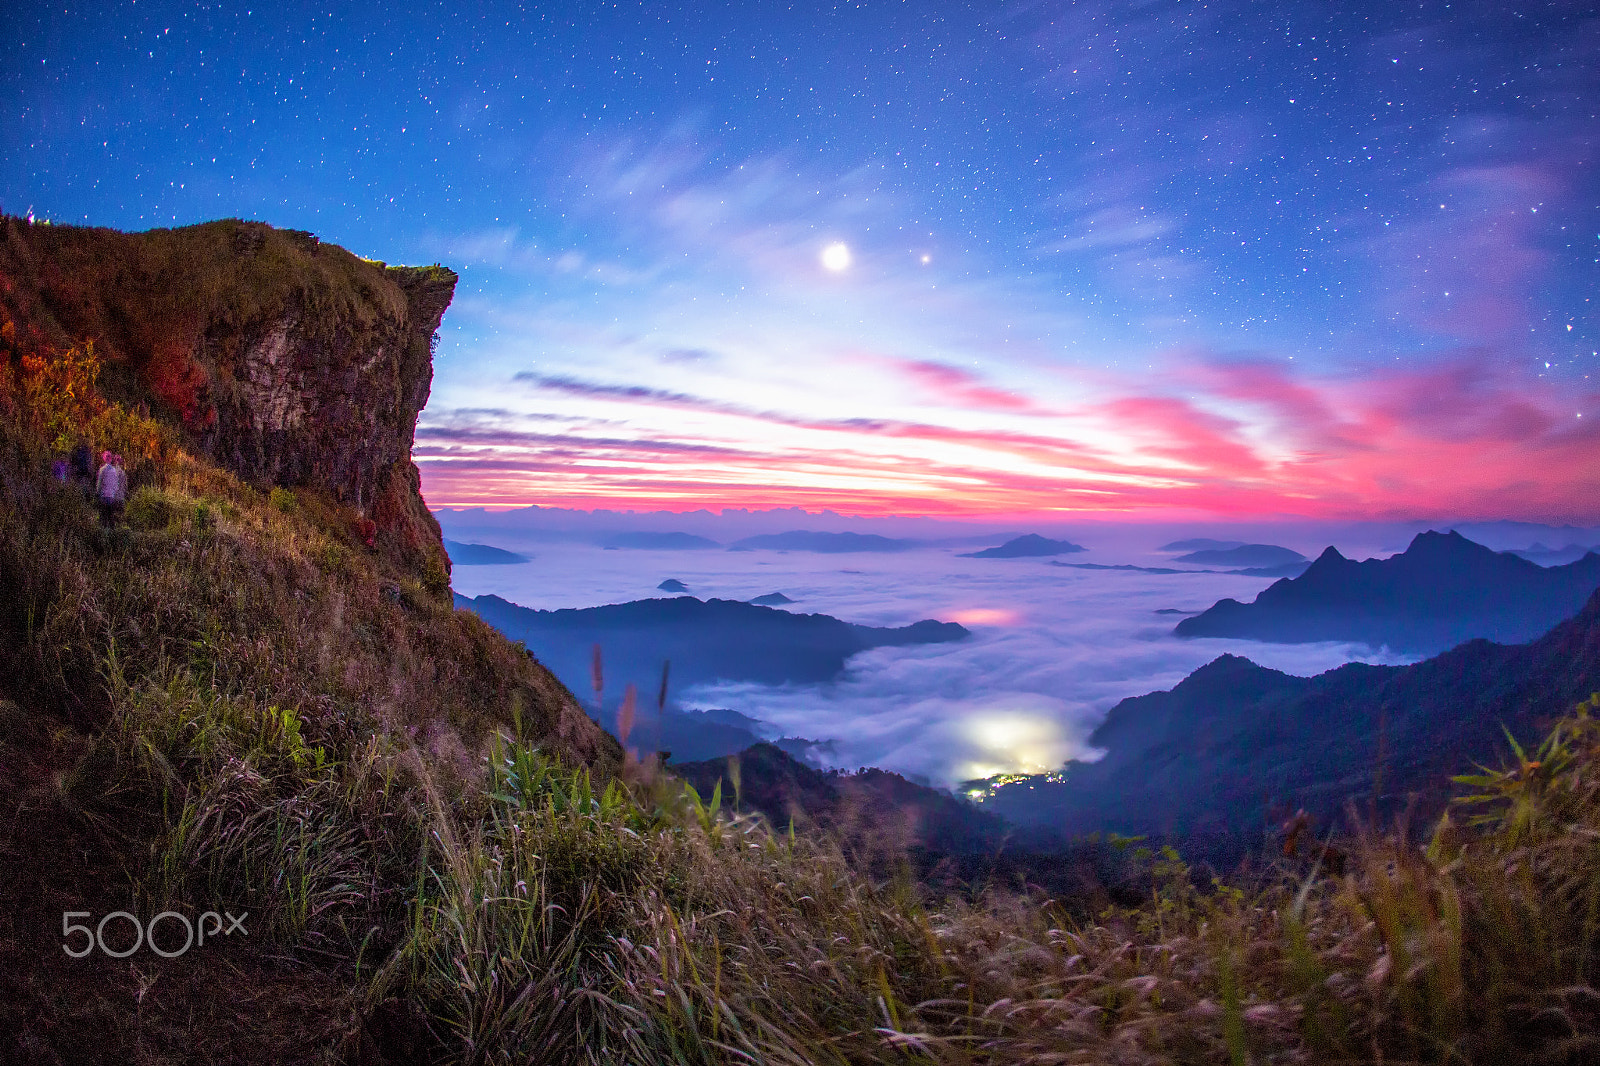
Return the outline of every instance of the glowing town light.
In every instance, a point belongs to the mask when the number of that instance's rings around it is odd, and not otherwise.
[[[1048,717],[1029,713],[1012,711],[980,714],[967,721],[964,732],[974,751],[965,769],[968,779],[991,777],[998,773],[1037,773],[1046,771],[1066,758],[1069,746],[1059,724]]]

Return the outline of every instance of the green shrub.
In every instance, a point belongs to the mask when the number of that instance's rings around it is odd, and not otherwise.
[[[269,505],[277,511],[283,514],[294,514],[297,509],[297,500],[295,495],[292,491],[282,487],[272,487],[269,498]]]
[[[237,521],[241,514],[239,508],[233,501],[226,498],[206,495],[197,506],[205,508],[212,513],[213,517],[219,517],[231,521]]]
[[[348,548],[331,540],[321,542],[315,552],[315,561],[324,572],[333,575],[348,572],[351,566],[352,554]]]
[[[450,589],[450,579],[440,558],[437,554],[428,559],[422,581],[423,587],[432,595],[436,597],[443,597],[448,596]]]
[[[178,511],[171,499],[160,490],[150,486],[144,486],[135,491],[126,504],[126,519],[132,528],[153,531],[166,531],[178,522]]]

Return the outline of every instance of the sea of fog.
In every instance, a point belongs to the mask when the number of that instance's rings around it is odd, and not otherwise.
[[[823,685],[704,684],[672,693],[682,709],[730,708],[760,722],[769,734],[829,742],[814,749],[828,766],[879,766],[945,788],[973,777],[1054,769],[1069,758],[1094,757],[1086,739],[1112,706],[1125,697],[1171,688],[1192,670],[1227,652],[1285,672],[1309,676],[1349,662],[1404,663],[1414,658],[1346,643],[1279,645],[1228,639],[1180,639],[1171,634],[1180,617],[1160,610],[1198,611],[1227,596],[1249,601],[1273,579],[1221,573],[1163,574],[1075,569],[1040,559],[971,559],[958,556],[972,547],[926,548],[891,554],[703,550],[679,551],[619,550],[519,537],[508,530],[470,536],[464,530],[446,534],[531,554],[528,564],[456,566],[454,590],[468,597],[491,593],[534,609],[580,608],[668,595],[655,586],[674,577],[700,598],[748,599],[779,591],[795,600],[784,609],[874,626],[901,626],[926,618],[959,622],[973,631],[970,639],[955,643],[869,650],[852,658],[842,679]],[[1163,565],[1171,555],[1131,548],[1061,556],[1061,561]]]

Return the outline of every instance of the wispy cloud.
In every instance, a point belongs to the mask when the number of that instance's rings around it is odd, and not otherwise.
[[[908,361],[901,364],[901,369],[935,399],[960,407],[1022,413],[1048,413],[1033,400],[1018,393],[998,388],[988,383],[978,374],[943,363],[928,361]]]
[[[1079,401],[1064,395],[1035,400],[992,388],[975,375],[884,360],[880,368],[893,377],[931,383],[944,403],[965,396],[952,420],[857,416],[826,395],[794,395],[789,409],[760,407],[662,387],[591,382],[574,376],[519,372],[516,383],[576,404],[573,415],[635,428],[626,438],[593,426],[556,431],[431,423],[420,436],[418,455],[435,496],[464,501],[484,448],[522,457],[526,490],[551,503],[668,498],[730,506],[826,499],[863,513],[1019,513],[1074,508],[1113,512],[1181,508],[1227,515],[1296,514],[1317,517],[1490,516],[1522,497],[1526,516],[1589,520],[1600,477],[1591,460],[1600,431],[1567,407],[1560,390],[1509,371],[1478,352],[1466,352],[1428,366],[1341,377],[1298,374],[1287,361],[1184,357],[1164,382],[1129,377],[1103,397]],[[941,405],[899,407],[932,416]]]
[[[1528,330],[1535,287],[1551,259],[1542,245],[1540,210],[1552,211],[1568,191],[1547,165],[1508,163],[1467,165],[1443,171],[1423,193],[1429,199],[1406,221],[1376,244],[1374,255],[1394,308],[1417,327],[1472,343],[1506,344]]]

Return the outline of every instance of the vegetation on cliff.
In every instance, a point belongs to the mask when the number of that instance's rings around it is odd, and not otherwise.
[[[1084,1063],[1593,1061],[1600,1024],[1600,729],[1593,700],[1511,768],[1465,779],[1474,801],[1420,840],[1372,831],[1327,848],[1297,829],[1280,868],[1232,886],[1198,877],[1173,853],[1127,853],[1149,891],[1141,904],[1043,899],[1018,889],[940,898],[905,876],[870,877],[824,837],[773,832],[718,791],[708,800],[624,758],[541,666],[353,530],[348,504],[314,488],[261,490],[188,449],[183,432],[113,402],[95,387],[94,359],[10,344],[0,365],[0,867],[13,904],[0,917],[0,1025],[11,1059],[41,1062],[167,1062]],[[63,953],[62,913],[248,912],[249,934],[174,957]],[[141,458],[125,528],[101,529],[79,487],[49,474],[54,441],[86,434]]]
[[[418,473],[410,458],[416,420],[430,393],[432,340],[455,289],[456,275],[443,267],[386,267],[300,232],[235,219],[132,234],[99,228],[35,225],[0,215],[0,316],[13,323],[14,343],[24,352],[67,351],[89,341],[103,369],[98,386],[109,398],[156,415],[191,450],[259,489],[313,487],[355,511],[376,547],[419,573],[433,568],[442,586],[450,570],[436,523],[420,498]]]

